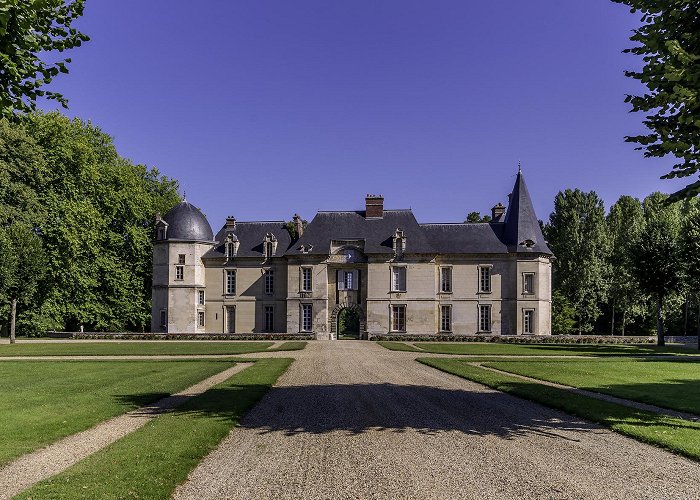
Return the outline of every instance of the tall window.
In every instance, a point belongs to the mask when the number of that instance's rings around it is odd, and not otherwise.
[[[523,294],[534,294],[534,273],[524,273],[523,276]]]
[[[357,275],[358,271],[349,270],[347,271],[343,270],[339,270],[337,276],[338,290],[358,290],[358,284]]]
[[[391,305],[391,331],[402,332],[406,331],[406,305]]]
[[[235,250],[234,243],[232,242],[228,242],[227,241],[225,249],[226,247],[225,253],[226,257],[230,258],[235,256]]]
[[[406,267],[391,267],[391,291],[398,292],[406,292]]]
[[[444,332],[448,332],[452,331],[452,307],[449,305],[442,305],[440,308],[440,330]]]
[[[272,242],[269,242],[265,243],[265,256],[268,257],[268,258],[273,256],[273,244]]]
[[[312,331],[312,304],[302,304],[301,309],[301,331],[308,332]]]
[[[442,267],[440,270],[440,291],[446,293],[452,293],[452,268],[448,267]]]
[[[301,270],[301,291],[312,291],[312,269],[304,266]]]
[[[198,293],[198,304],[201,305],[205,305],[205,291],[203,290],[199,290]]]
[[[175,279],[178,280],[183,280],[184,278],[184,266],[179,265],[177,266],[176,267],[176,274]]]
[[[199,327],[204,327],[205,325],[205,314],[203,311],[199,311],[198,314],[198,323]]]
[[[483,293],[487,293],[491,292],[491,267],[479,267],[479,291]]]
[[[236,292],[236,270],[226,270],[226,295],[234,295]]]
[[[164,330],[167,326],[167,312],[165,309],[161,309],[160,312],[160,327]]]
[[[534,316],[535,312],[532,308],[524,311],[523,324],[523,333],[528,334],[534,334]]]
[[[272,295],[274,292],[274,277],[273,270],[269,269],[265,271],[264,276],[264,280],[265,294]]]
[[[179,254],[178,257],[178,264],[184,265],[185,263],[185,254]]]
[[[491,305],[479,305],[479,332],[491,332]]]
[[[267,332],[272,332],[274,329],[274,306],[264,306],[264,330]]]

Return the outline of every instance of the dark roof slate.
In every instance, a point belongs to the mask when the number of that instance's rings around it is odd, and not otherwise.
[[[277,245],[275,257],[283,256],[289,247],[291,242],[291,238],[284,221],[264,221],[260,222],[236,222],[235,228],[232,233],[238,238],[239,246],[236,257],[263,257],[263,243],[265,238],[268,233],[272,233],[277,240]],[[226,226],[223,226],[216,235],[217,246],[208,251],[202,258],[216,258],[225,256],[224,241],[226,234]]]
[[[167,212],[163,219],[168,225],[166,236],[167,240],[207,241],[209,242],[213,241],[213,233],[210,225],[203,213],[196,207],[185,200]]]
[[[482,254],[508,253],[508,247],[502,240],[503,223],[468,223],[446,224],[436,223],[438,224],[421,224],[422,228],[433,247],[438,253],[449,254],[484,253]]]
[[[511,195],[504,223],[504,239],[508,244],[511,252],[539,253],[552,255],[552,251],[548,247],[540,227],[528,190],[521,172],[519,170],[513,191]],[[532,242],[531,246],[525,245],[527,241]]]

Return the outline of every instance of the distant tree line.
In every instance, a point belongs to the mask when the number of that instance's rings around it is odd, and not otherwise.
[[[641,201],[630,196],[621,196],[606,215],[604,203],[595,192],[568,189],[556,195],[554,210],[543,230],[556,257],[553,266],[552,329],[554,333],[565,334],[577,333],[648,334],[656,331],[662,344],[664,331],[676,334],[694,334],[700,330],[700,200],[694,198],[672,203],[666,194],[653,193]]]
[[[78,330],[82,324],[88,330],[128,330],[141,331],[149,327],[154,213],[163,213],[180,201],[176,181],[160,175],[156,169],[134,164],[118,155],[110,137],[92,124],[77,119],[71,120],[58,113],[28,113],[17,119],[0,119],[0,329],[6,333],[12,330],[15,310],[18,334],[33,335],[52,329]]]

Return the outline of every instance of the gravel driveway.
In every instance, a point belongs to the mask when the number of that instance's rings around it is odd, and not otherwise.
[[[189,480],[176,491],[175,498],[655,498],[699,498],[700,464],[618,435],[591,423],[429,368],[414,361],[416,353],[393,352],[370,342],[312,342],[301,352],[280,353],[298,360],[235,430],[190,474]]]

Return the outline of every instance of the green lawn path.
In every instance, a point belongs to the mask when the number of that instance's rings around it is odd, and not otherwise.
[[[509,394],[539,403],[601,424],[615,431],[641,441],[662,447],[700,462],[700,423],[667,417],[575,394],[568,391],[521,379],[505,374],[500,374],[470,365],[465,360],[444,358],[417,358],[419,362],[438,369],[479,383]]]
[[[0,361],[0,465],[13,459],[59,439],[91,427],[95,424],[186,388],[233,365],[230,360],[177,361]]]
[[[176,486],[185,480],[190,470],[223,439],[245,413],[264,395],[291,363],[291,359],[260,359],[253,365],[178,408],[174,412],[163,415],[58,475],[39,483],[15,498],[68,499],[98,498],[103,499],[131,498],[168,499]]]
[[[306,342],[300,341],[285,342],[279,348],[269,349],[273,342],[244,342],[240,341],[222,342],[213,341],[191,342],[165,341],[121,341],[99,342],[77,342],[45,343],[25,341],[12,345],[0,345],[0,356],[4,357],[19,356],[80,356],[95,355],[99,356],[116,355],[234,355],[257,352],[267,352],[297,350],[302,349],[306,346]]]

